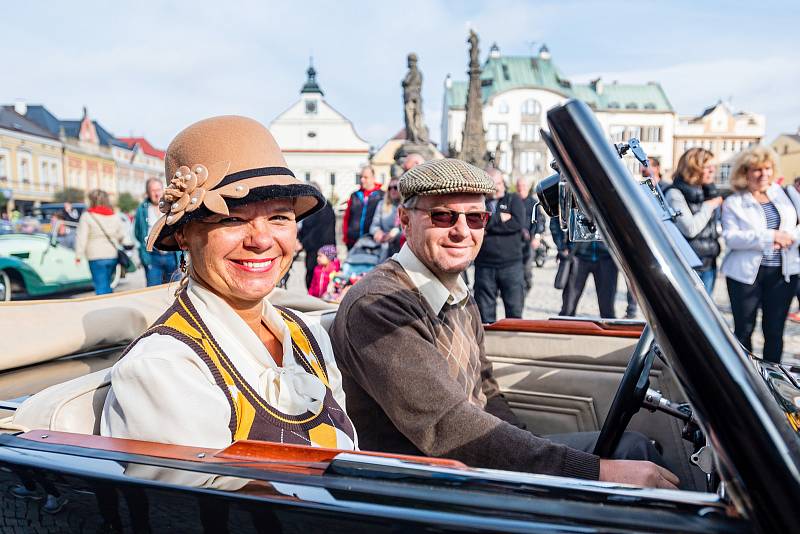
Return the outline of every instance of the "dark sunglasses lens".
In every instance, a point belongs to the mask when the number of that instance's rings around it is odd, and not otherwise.
[[[482,212],[477,213],[469,213],[465,214],[467,224],[469,228],[474,229],[483,229],[485,226],[488,219],[488,213]]]
[[[458,217],[458,213],[453,211],[445,210],[440,210],[436,211],[430,211],[430,217],[432,222],[435,226],[444,228],[453,226],[456,222]]]
[[[392,191],[390,190],[396,190],[399,188],[396,186],[389,186],[388,189],[388,190]]]

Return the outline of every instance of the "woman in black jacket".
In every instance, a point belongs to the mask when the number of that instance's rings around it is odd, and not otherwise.
[[[688,149],[679,159],[673,178],[673,183],[665,192],[667,202],[679,214],[675,223],[703,264],[696,269],[708,294],[712,295],[717,271],[717,258],[721,251],[717,226],[719,208],[724,200],[718,195],[714,182],[715,163],[713,153],[700,147]]]

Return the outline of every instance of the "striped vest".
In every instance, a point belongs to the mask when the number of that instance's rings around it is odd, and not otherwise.
[[[123,355],[141,339],[153,334],[169,335],[190,347],[208,367],[217,385],[224,393],[230,404],[231,412],[229,427],[233,441],[247,439],[331,448],[338,448],[337,430],[355,442],[355,433],[349,418],[335,400],[329,385],[327,371],[321,349],[310,330],[294,312],[282,307],[276,307],[290,330],[294,358],[306,371],[320,379],[326,387],[325,396],[319,413],[308,412],[298,415],[289,415],[281,412],[273,407],[249,385],[220,347],[199,315],[185,290],[180,293],[171,307],[146,331],[130,345]]]

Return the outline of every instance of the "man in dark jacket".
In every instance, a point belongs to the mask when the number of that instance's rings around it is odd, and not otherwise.
[[[314,270],[317,264],[317,253],[320,248],[325,245],[336,245],[335,230],[336,218],[330,203],[326,202],[322,209],[304,219],[298,232],[298,239],[305,253],[306,277],[305,275],[306,288],[310,287],[311,282]],[[311,181],[311,185],[320,190],[319,185]]]
[[[138,249],[141,262],[145,270],[147,286],[157,285],[169,282],[174,277],[179,277],[177,252],[163,252],[154,249],[151,253],[146,251],[146,244],[148,235],[154,224],[162,215],[159,209],[158,204],[162,197],[164,188],[160,179],[151,178],[146,181],[146,198],[136,210],[134,226],[134,235],[139,245]]]
[[[497,193],[486,202],[491,215],[485,230],[484,242],[475,260],[475,272],[474,293],[483,323],[495,323],[498,290],[503,301],[506,318],[521,318],[524,306],[525,286],[523,267],[523,246],[528,246],[524,238],[524,231],[530,227],[525,222],[525,208],[520,196],[507,191],[502,174],[498,169],[493,168],[487,171],[494,182]]]
[[[517,194],[521,199],[525,208],[525,221],[523,227],[523,256],[525,295],[532,289],[533,279],[532,267],[534,251],[538,248],[545,229],[545,215],[540,207],[536,208],[535,217],[534,214],[534,208],[538,205],[534,197],[527,181],[524,177],[519,177],[516,182]]]
[[[361,237],[368,234],[375,210],[382,200],[384,194],[381,188],[381,184],[376,182],[374,170],[371,166],[365,166],[361,172],[360,179],[361,187],[349,197],[343,218],[343,229],[344,241],[348,249],[352,248],[356,241]]]

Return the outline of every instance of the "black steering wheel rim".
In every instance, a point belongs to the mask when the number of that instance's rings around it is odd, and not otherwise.
[[[633,351],[602,428],[594,449],[594,454],[602,458],[610,458],[617,447],[621,438],[631,419],[640,409],[649,385],[649,376],[655,353],[653,345],[654,337],[650,326],[646,325]]]

